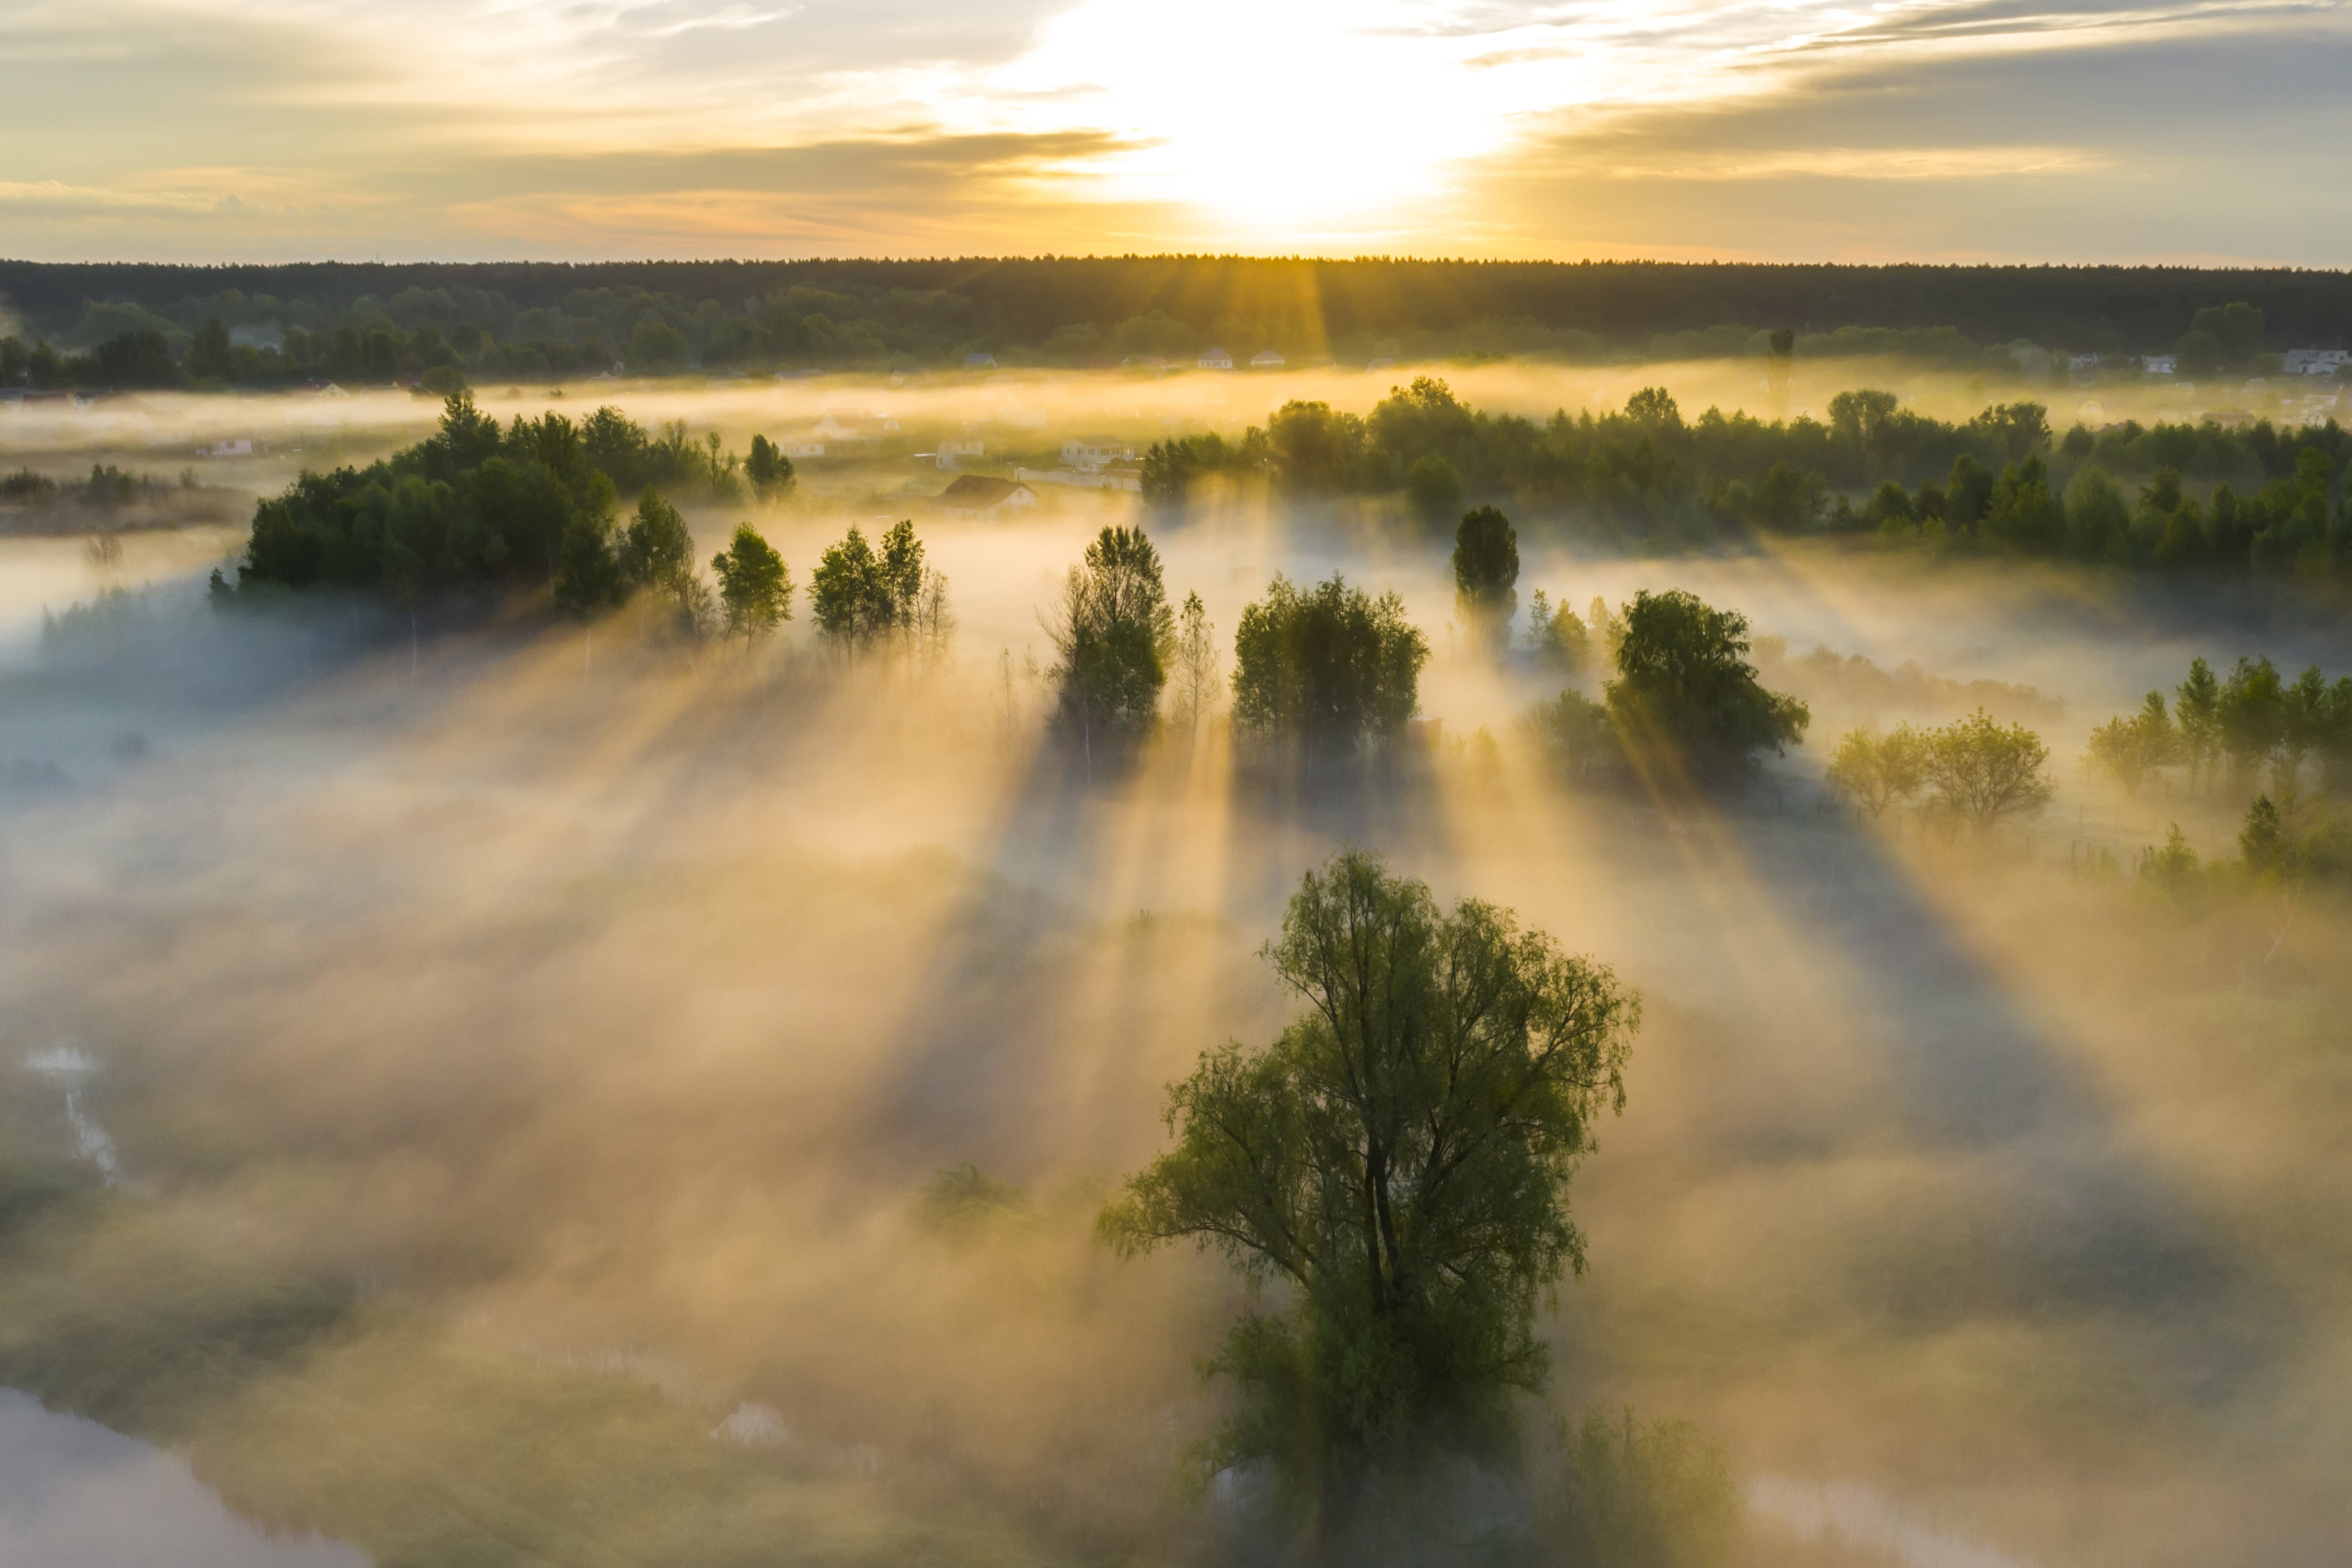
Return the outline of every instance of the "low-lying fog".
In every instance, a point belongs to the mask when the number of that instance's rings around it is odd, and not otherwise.
[[[2078,766],[2087,731],[2204,657],[2347,665],[2343,626],[2124,597],[2076,577],[1786,554],[1588,560],[1530,532],[1517,590],[1573,604],[1685,585],[1788,644],[1765,677],[1811,697],[1811,735],[1743,799],[1705,811],[1559,788],[1517,736],[1516,716],[1559,684],[1455,637],[1444,545],[1317,516],[1220,510],[1154,527],[1172,597],[1200,592],[1223,643],[1273,571],[1400,590],[1434,648],[1422,697],[1444,740],[1414,766],[1301,788],[1239,770],[1218,724],[1091,777],[1045,738],[1039,607],[1090,534],[1133,501],[1072,492],[1022,521],[945,521],[872,479],[810,473],[803,501],[754,516],[800,583],[845,523],[914,514],[959,623],[947,660],[843,662],[814,646],[803,595],[782,637],[686,660],[530,617],[422,637],[356,611],[290,626],[207,613],[200,581],[240,535],[152,530],[102,562],[78,537],[1,539],[0,1137],[71,1158],[59,1077],[14,1064],[66,1048],[89,1058],[80,1105],[112,1141],[126,1188],[183,1226],[287,1269],[324,1272],[483,1352],[641,1377],[705,1428],[728,1413],[788,1460],[1101,1556],[1207,1550],[1169,1478],[1220,1398],[1195,1379],[1239,1287],[1189,1253],[1122,1266],[1088,1239],[1093,1204],[1164,1144],[1160,1090],[1209,1047],[1271,1039],[1291,1011],[1255,955],[1303,872],[1344,841],[1373,846],[1446,899],[1485,897],[1611,965],[1645,998],[1627,1104],[1573,1190],[1591,1262],[1551,1316],[1558,1405],[1692,1416],[1722,1442],[1749,1490],[1752,1561],[2071,1563],[2336,1563],[2352,1533],[2352,1188],[2347,923],[2338,905],[2252,906],[2192,924],[2133,886],[2131,858],[2178,820],[2200,853],[2231,855],[2245,801],[2177,784],[2126,800]],[[1807,686],[1800,658],[1813,647],[2032,689],[2061,788],[2041,821],[1982,845],[1857,823],[1819,784],[1826,752],[1854,723],[1958,718],[1961,704],[1880,710],[1866,689]],[[303,1364],[388,1441],[456,1452],[467,1414],[387,1395],[406,1342],[366,1320]],[[743,439],[853,394],[944,420],[970,389],[809,387],[609,399]],[[1264,418],[1252,385],[1066,381],[1072,419],[1132,416]],[[120,658],[44,658],[39,609],[147,584],[151,623]],[[973,1240],[926,1225],[916,1198],[935,1172],[966,1162],[1031,1195],[1026,1217]],[[1454,378],[1466,402],[1549,409],[1640,378],[1494,370]],[[219,461],[218,484],[265,494],[291,475],[305,413],[233,405],[271,452]],[[200,1415],[297,1468],[304,1447],[243,1403]],[[347,437],[352,458],[421,432],[424,406]],[[163,416],[219,439],[228,405]],[[737,514],[693,517],[706,557]],[[2070,872],[2104,847],[2120,878]]]

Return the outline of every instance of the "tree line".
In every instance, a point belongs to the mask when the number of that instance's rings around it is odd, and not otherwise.
[[[504,427],[461,393],[447,399],[435,435],[364,468],[303,472],[283,492],[258,503],[235,589],[215,576],[221,594],[257,594],[325,586],[384,592],[407,603],[465,587],[556,587],[558,600],[579,606],[612,600],[628,573],[619,542],[619,497],[625,489],[642,492],[636,527],[655,527],[667,504],[651,489],[657,484],[721,503],[783,499],[795,483],[791,466],[762,437],[755,437],[750,465],[723,450],[718,435],[690,440],[682,423],[651,434],[613,407],[601,407],[580,422],[551,411],[534,420],[518,415]]]
[[[2179,768],[2191,788],[2228,790],[2250,801],[2240,837],[2239,872],[2257,879],[2352,882],[2352,828],[2329,804],[2352,793],[2352,675],[2330,680],[2316,664],[2289,681],[2266,656],[2240,657],[2226,676],[2217,676],[2207,658],[2196,658],[2168,707],[2165,692],[2150,690],[2137,711],[2111,719],[2090,736],[2085,762],[2134,795],[2151,781]],[[2224,867],[2200,866],[2175,823],[2167,844],[2142,856],[2141,873],[2179,894],[2228,874]]]
[[[2069,559],[2135,570],[2341,580],[2352,561],[2352,515],[2341,483],[2348,440],[2338,426],[2117,425],[2095,432],[2080,423],[2058,437],[2040,403],[1993,404],[1966,421],[1943,421],[1901,407],[1895,394],[1864,387],[1836,395],[1821,418],[1767,421],[1714,408],[1689,421],[1664,388],[1643,388],[1617,413],[1555,413],[1547,422],[1469,408],[1441,380],[1420,376],[1359,417],[1319,402],[1290,401],[1231,443],[1215,434],[1159,441],[1146,451],[1140,480],[1148,504],[1179,508],[1214,478],[1260,482],[1291,497],[1392,496],[1426,526],[1449,521],[1465,500],[1507,502],[1564,531],[1642,548],[1677,548],[1771,536],[1874,536],[1888,547],[1933,554]]]
[[[2278,345],[2341,344],[2352,338],[2352,279],[2335,271],[2270,269],[1502,262],[1384,258],[1340,259],[1185,256],[746,262],[299,264],[215,267],[0,262],[0,293],[52,341],[95,342],[123,330],[76,332],[92,305],[143,310],[189,334],[215,316],[230,329],[268,323],[319,331],[378,316],[403,332],[429,321],[446,342],[466,326],[503,345],[579,344],[585,321],[606,351],[621,354],[637,321],[580,302],[659,300],[659,318],[704,364],[727,363],[739,321],[758,325],[766,353],[786,352],[809,363],[856,363],[861,356],[954,363],[965,352],[1041,352],[1055,338],[1096,337],[1111,353],[1170,353],[1163,340],[1121,328],[1159,318],[1189,334],[1185,346],[1243,330],[1297,352],[1356,354],[1386,346],[1411,353],[1565,353],[1601,358],[1687,336],[1699,355],[1734,352],[1761,331],[1814,323],[1908,337],[1916,353],[1936,333],[1981,346],[2025,339],[2070,353],[2173,351],[2190,330],[2230,341],[2200,313],[2240,302],[2263,313]],[[775,342],[769,312],[776,300],[801,342]],[[1245,338],[1221,345],[1244,354],[1258,345]],[[830,342],[808,320],[822,315]]]

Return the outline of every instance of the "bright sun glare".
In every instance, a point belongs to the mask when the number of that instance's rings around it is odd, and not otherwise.
[[[1324,0],[1285,5],[1209,0],[1173,16],[1128,0],[1089,0],[1050,24],[1017,70],[1020,86],[1033,92],[1083,96],[1128,142],[1128,151],[1092,165],[1113,199],[1180,203],[1223,216],[1244,230],[1320,223],[1370,223],[1444,191],[1457,163],[1495,148],[1505,138],[1507,105],[1482,92],[1484,72],[1465,68],[1458,49],[1402,5],[1349,5]]]

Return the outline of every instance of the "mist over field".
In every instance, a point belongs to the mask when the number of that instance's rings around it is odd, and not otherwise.
[[[1292,399],[1365,416],[1407,376],[1323,370],[1273,376],[908,376],[477,390],[497,422],[610,405],[729,454],[835,421],[891,427],[889,441],[805,458],[782,499],[677,492],[698,568],[748,520],[800,590],[773,636],[667,638],[638,607],[570,616],[536,594],[389,598],[332,587],[224,604],[257,500],[432,437],[436,399],[148,396],[136,413],[0,416],[0,468],[156,476],[126,498],[12,514],[0,563],[0,1381],[170,1448],[258,1526],[324,1533],[383,1563],[1283,1561],[1249,1474],[1183,1488],[1182,1457],[1232,1406],[1198,1366],[1257,1299],[1220,1258],[1179,1246],[1127,1260],[1097,1240],[1097,1212],[1171,1143],[1165,1089],[1222,1045],[1271,1043],[1301,1011],[1262,957],[1304,875],[1355,846],[1435,894],[1499,904],[1641,995],[1622,1113],[1602,1116],[1570,1190],[1588,1263],[1543,1304],[1548,1395],[1523,1400],[1518,1468],[1433,1500],[1400,1561],[1506,1560],[1591,1411],[1694,1422],[1738,1486],[1738,1563],[2068,1565],[2336,1563],[2352,1531],[2352,904],[2326,878],[2217,880],[2210,899],[2170,898],[2139,863],[2175,826],[2205,863],[2236,858],[2259,780],[2168,766],[2127,792],[2085,759],[2095,730],[2207,661],[2352,672],[2341,597],[1764,532],[1670,552],[1580,531],[1576,506],[1519,507],[1513,641],[1498,653],[1473,623],[1442,528],[1386,492],[1307,496],[1211,473],[1180,506],[1034,478],[1035,508],[979,518],[942,510],[941,441],[975,439],[989,472],[1055,470],[1064,438],[1234,440]],[[1614,679],[1601,658],[1566,674],[1529,650],[1534,591],[1580,613],[1677,588],[1747,617],[1759,679],[1810,705],[1803,740],[1726,790],[1566,783],[1529,710]],[[1270,763],[1233,721],[1234,631],[1277,573],[1304,586],[1332,575],[1400,600],[1430,645],[1409,743],[1306,769]],[[1148,530],[1173,605],[1197,592],[1218,648],[1215,704],[1098,756],[1057,723],[1052,609],[1067,573],[1108,525]],[[1961,721],[1979,708],[2047,743],[2054,797],[1981,834],[1906,806],[1872,816],[1823,779],[1842,735]],[[827,545],[905,518],[944,582],[952,630],[932,647],[847,651],[817,635],[808,585]],[[1615,412],[1663,384],[1685,417],[1766,407],[1758,369],[1735,363],[1449,370],[1463,404],[1533,418]],[[1865,384],[1951,423],[1984,407],[1981,387],[1935,368],[1809,362],[1780,395],[1793,414]],[[2188,416],[2162,389],[2053,396],[2047,431]],[[2315,762],[2288,807],[2327,820]]]

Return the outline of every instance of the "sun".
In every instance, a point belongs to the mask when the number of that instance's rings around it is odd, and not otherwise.
[[[1106,199],[1181,205],[1216,216],[1239,231],[1276,231],[1339,224],[1373,225],[1409,219],[1446,192],[1456,166],[1499,143],[1506,127],[1489,105],[1479,105],[1449,39],[1404,24],[1403,12],[1310,0],[1286,5],[1214,0],[1171,9],[1135,0],[1089,0],[1049,23],[1016,70],[1014,88],[1116,132],[1123,146],[1085,168]]]

